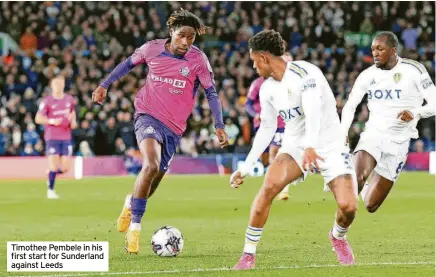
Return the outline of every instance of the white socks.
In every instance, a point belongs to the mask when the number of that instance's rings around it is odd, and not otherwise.
[[[245,239],[244,253],[253,254],[255,254],[257,245],[259,243],[263,229],[264,228],[259,228],[248,226],[246,230]]]
[[[348,230],[348,228],[346,228],[342,227],[337,224],[336,219],[333,226],[332,233],[333,237],[337,239],[344,239]]]

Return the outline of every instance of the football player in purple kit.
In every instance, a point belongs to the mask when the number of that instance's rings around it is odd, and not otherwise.
[[[73,146],[71,142],[72,136],[72,129],[78,128],[74,108],[73,96],[64,93],[65,83],[65,76],[59,75],[51,79],[50,86],[53,94],[45,97],[41,103],[35,119],[36,124],[44,124],[44,138],[46,146],[46,154],[48,157],[49,166],[47,198],[52,199],[60,198],[54,190],[55,180],[57,175],[67,172],[71,164],[71,158],[73,151]]]
[[[205,34],[206,27],[199,18],[190,12],[185,10],[173,11],[167,22],[171,38],[153,40],[146,43],[136,50],[134,54],[118,65],[93,93],[93,101],[100,104],[105,100],[108,88],[112,83],[125,75],[135,67],[141,64],[147,64],[149,69],[145,85],[140,89],[135,98],[135,115],[134,124],[137,141],[143,157],[143,167],[136,180],[133,195],[127,197],[117,223],[117,229],[121,232],[126,232],[125,246],[127,253],[138,253],[141,227],[140,222],[145,211],[148,198],[153,194],[166,172],[174,155],[181,136],[186,128],[187,120],[194,106],[198,88],[200,84],[205,89],[210,108],[215,119],[216,134],[222,147],[228,146],[228,137],[224,129],[221,105],[215,86],[212,69],[205,54],[196,47],[192,45],[197,35]]]

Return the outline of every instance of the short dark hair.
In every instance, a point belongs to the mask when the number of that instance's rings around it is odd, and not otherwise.
[[[188,11],[181,8],[180,10],[177,10],[172,13],[166,23],[169,29],[176,29],[183,26],[187,26],[191,27],[195,29],[198,35],[201,35],[205,33],[208,27],[204,25],[203,21],[194,14]]]
[[[262,51],[267,52],[275,56],[282,56],[285,51],[283,40],[279,32],[272,30],[264,30],[249,39],[249,48],[253,51]]]
[[[390,47],[397,48],[399,44],[398,38],[397,37],[393,32],[387,31],[379,31],[381,32],[377,32],[374,38],[375,39],[382,37],[387,37],[387,43]]]

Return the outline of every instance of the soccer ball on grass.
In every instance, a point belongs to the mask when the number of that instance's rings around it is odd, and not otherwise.
[[[176,228],[171,226],[164,226],[155,231],[152,237],[151,243],[152,249],[156,255],[164,257],[174,257],[180,254],[182,250],[184,245],[184,241],[183,236],[180,231]]]

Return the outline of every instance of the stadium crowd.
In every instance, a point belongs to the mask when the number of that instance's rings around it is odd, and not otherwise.
[[[73,133],[76,155],[88,156],[97,155],[123,155],[137,146],[133,131],[133,101],[135,93],[145,82],[146,66],[137,68],[110,87],[108,99],[102,106],[92,104],[91,93],[112,69],[146,41],[169,36],[165,24],[168,15],[175,9],[182,7],[195,13],[210,27],[205,35],[197,38],[196,44],[205,51],[214,70],[216,84],[221,98],[227,131],[232,146],[225,150],[220,149],[214,134],[211,113],[202,91],[181,142],[179,153],[194,155],[227,151],[239,153],[248,153],[253,135],[251,119],[244,109],[247,92],[251,82],[257,77],[249,58],[247,42],[252,35],[264,29],[274,29],[280,32],[287,43],[295,60],[304,59],[319,66],[325,74],[336,96],[339,115],[358,74],[373,63],[368,43],[354,42],[348,32],[353,32],[359,39],[373,34],[378,30],[391,30],[398,36],[401,45],[398,50],[401,56],[417,60],[425,65],[432,78],[435,74],[435,56],[434,6],[429,2],[249,2],[91,2],[2,2],[0,10],[0,31],[7,33],[19,44],[20,50],[3,53],[0,62],[0,155],[15,156],[35,156],[45,153],[42,138],[43,126],[35,126],[34,117],[42,98],[50,93],[48,85],[52,76],[63,71],[67,79],[67,93],[74,96],[79,127]],[[420,152],[434,150],[435,130],[434,118],[419,121],[418,127],[421,138],[411,144],[411,150]],[[368,110],[365,103],[358,108],[352,128],[351,142],[354,147],[368,117]]]

